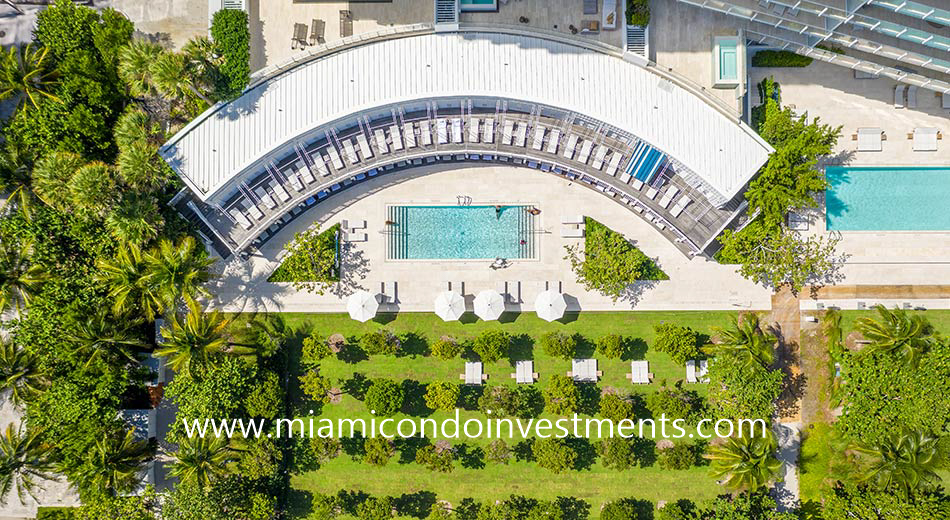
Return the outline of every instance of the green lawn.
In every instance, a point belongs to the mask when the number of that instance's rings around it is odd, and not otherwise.
[[[950,333],[950,310],[921,310],[919,311],[909,311],[913,314],[920,314],[926,317],[939,333],[946,335]],[[855,320],[862,317],[878,317],[877,311],[871,310],[866,310],[862,311],[854,310],[841,310],[842,318],[842,328],[846,337],[853,329]]]
[[[579,334],[589,341],[582,342],[582,356],[591,355],[593,341],[606,333],[617,333],[642,340],[636,358],[650,360],[650,369],[655,375],[654,384],[633,386],[623,376],[629,372],[629,360],[608,360],[598,355],[599,368],[604,374],[598,386],[618,388],[625,392],[645,393],[658,388],[664,379],[671,383],[685,377],[685,368],[677,365],[665,354],[649,350],[654,338],[653,325],[666,321],[689,326],[702,333],[709,333],[712,326],[727,325],[732,312],[627,312],[623,313],[581,313],[561,322],[547,323],[526,312],[503,322],[444,322],[433,314],[402,313],[364,324],[356,322],[343,315],[309,314],[286,314],[287,323],[298,330],[316,330],[325,335],[340,333],[351,338],[384,325],[399,335],[409,335],[410,340],[406,346],[413,354],[401,357],[376,356],[353,363],[330,358],[321,364],[321,374],[334,379],[350,379],[356,371],[370,377],[385,377],[397,380],[410,379],[425,383],[440,380],[459,382],[459,374],[463,372],[463,358],[446,361],[425,355],[427,343],[445,334],[461,339],[473,337],[482,330],[500,328],[518,337],[510,359],[486,366],[490,384],[512,384],[513,360],[533,358],[542,389],[552,374],[563,374],[570,369],[570,361],[550,358],[533,342],[544,332],[555,330]],[[398,452],[388,466],[379,468],[355,461],[344,454],[315,471],[293,477],[292,486],[302,492],[334,493],[341,489],[359,489],[372,494],[396,496],[419,491],[432,491],[440,498],[456,503],[466,496],[491,501],[516,493],[543,499],[574,495],[591,503],[592,518],[606,501],[629,496],[655,501],[685,498],[700,500],[713,497],[721,491],[703,466],[685,471],[668,471],[651,464],[622,472],[606,469],[596,462],[585,469],[556,475],[532,462],[514,462],[504,467],[487,462],[482,469],[464,468],[457,460],[455,471],[447,475],[434,473],[414,463],[400,463],[400,456],[412,457]],[[315,413],[330,419],[344,417],[368,417],[363,403],[346,394],[340,403],[325,406]],[[461,439],[452,444],[462,443],[475,451],[489,442],[483,439]],[[463,411],[462,418],[486,418],[478,411]],[[448,413],[437,412],[427,416],[438,420]],[[704,385],[691,385],[692,389],[705,393]],[[305,403],[300,403],[301,416],[307,414]]]

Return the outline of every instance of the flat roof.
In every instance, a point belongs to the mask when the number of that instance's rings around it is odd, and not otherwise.
[[[360,111],[402,102],[438,97],[465,96],[497,96],[550,105],[583,114],[628,131],[675,158],[728,200],[735,195],[766,161],[771,149],[752,129],[714,107],[709,100],[640,65],[582,43],[523,33],[492,32],[487,31],[435,32],[414,33],[395,38],[379,38],[311,58],[259,82],[233,102],[216,105],[175,135],[160,152],[201,200],[207,200],[257,165],[262,158],[315,128]]]

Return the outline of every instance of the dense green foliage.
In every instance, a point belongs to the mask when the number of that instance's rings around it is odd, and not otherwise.
[[[386,417],[394,415],[402,406],[404,398],[404,393],[399,384],[394,381],[386,379],[379,379],[374,381],[367,391],[364,402],[368,410],[373,411],[379,416]]]
[[[585,238],[583,251],[577,246],[565,246],[567,253],[566,259],[569,260],[578,280],[586,289],[600,292],[617,300],[625,295],[630,285],[639,280],[661,280],[669,278],[651,259],[633,245],[622,235],[608,228],[594,219],[585,217]]]
[[[699,356],[699,334],[690,328],[668,323],[663,323],[655,326],[655,330],[657,335],[654,345],[654,349],[669,354],[672,359],[679,364],[685,365],[688,360],[696,360]]]
[[[753,67],[805,67],[811,64],[813,60],[811,57],[801,55],[791,51],[783,50],[759,50],[752,56],[751,63]]]
[[[626,16],[627,24],[638,26],[645,27],[649,24],[650,18],[649,0],[627,0]]]
[[[878,491],[852,485],[840,485],[826,498],[822,511],[822,518],[826,520],[848,520],[854,518],[873,518],[879,520],[926,520],[950,517],[950,499],[945,495],[938,493],[919,493],[909,496],[883,491]]]
[[[544,389],[543,393],[545,404],[545,410],[552,414],[563,415],[567,415],[573,413],[577,409],[579,397],[579,392],[572,378],[561,375],[555,375],[550,380],[548,386]]]
[[[339,280],[339,275],[337,261],[337,243],[340,226],[335,225],[321,232],[317,229],[312,229],[296,234],[293,242],[289,247],[289,254],[268,278],[268,282],[292,282],[295,288],[307,290],[320,294],[324,292],[328,285]]]
[[[553,357],[558,357],[567,360],[574,358],[577,342],[575,337],[571,335],[559,332],[552,332],[542,335],[539,339],[539,343],[546,354]]]
[[[773,414],[775,407],[774,402],[781,392],[783,376],[781,370],[771,370],[757,365],[747,366],[732,356],[723,356],[716,359],[710,363],[708,376],[710,380],[708,399],[711,411],[715,417],[739,419],[747,419],[762,418],[768,420]]]
[[[211,25],[211,36],[223,62],[219,65],[219,70],[223,78],[217,93],[218,99],[227,100],[239,96],[248,85],[250,78],[250,38],[247,13],[243,10],[231,9],[221,9],[214,14]]]
[[[506,332],[499,330],[486,330],[480,334],[474,339],[472,349],[481,359],[484,363],[493,363],[498,360],[508,356],[511,342],[511,336]]]

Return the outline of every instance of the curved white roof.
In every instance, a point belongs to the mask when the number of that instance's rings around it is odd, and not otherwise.
[[[208,199],[257,160],[309,130],[361,110],[418,99],[455,96],[497,96],[550,105],[577,112],[626,130],[670,155],[704,179],[706,183],[726,198],[734,196],[766,160],[771,148],[749,128],[720,112],[704,99],[641,66],[590,48],[539,36],[482,32],[424,33],[369,42],[313,59],[255,86],[233,102],[213,108],[176,135],[160,152],[202,200]]]

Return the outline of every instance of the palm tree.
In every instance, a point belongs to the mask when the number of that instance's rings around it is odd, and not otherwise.
[[[168,362],[174,371],[178,372],[190,370],[193,366],[204,363],[214,356],[227,350],[227,342],[224,336],[227,323],[218,311],[204,313],[198,303],[188,298],[187,305],[189,312],[183,319],[176,313],[171,320],[171,326],[163,327],[161,332],[165,341],[155,351],[156,355],[170,358]]]
[[[28,101],[37,108],[39,99],[44,97],[56,101],[60,101],[52,92],[56,84],[57,72],[51,69],[46,59],[48,54],[48,48],[34,49],[31,43],[21,47],[12,47],[0,54],[0,99],[6,99],[15,96],[21,96],[20,101],[21,107]]]
[[[70,201],[73,208],[88,211],[100,216],[108,206],[112,205],[116,188],[115,176],[113,167],[102,162],[96,161],[84,165],[77,169],[69,180],[67,186],[69,191]]]
[[[0,437],[0,502],[4,502],[11,490],[15,489],[20,503],[24,503],[24,498],[27,494],[35,499],[34,490],[37,485],[34,479],[50,479],[53,468],[49,458],[50,448],[41,441],[38,432],[26,433],[9,422],[4,433]]]
[[[207,489],[213,481],[227,476],[233,472],[230,465],[235,459],[235,455],[226,437],[212,436],[196,437],[185,437],[179,445],[179,450],[175,455],[177,459],[169,473],[179,478],[182,484],[192,484]]]
[[[77,154],[61,151],[55,151],[48,154],[37,161],[34,167],[32,176],[33,180],[33,191],[41,200],[49,206],[64,211],[68,211],[71,200],[70,196],[69,183],[73,176],[85,163],[84,159]]]
[[[876,305],[875,309],[879,315],[879,319],[866,317],[857,319],[854,327],[871,343],[862,351],[867,353],[885,352],[895,356],[910,364],[916,366],[922,354],[929,350],[935,340],[933,328],[929,322],[922,316],[918,314],[910,315],[905,310],[896,308],[892,310],[888,309],[882,305]]]
[[[142,139],[128,143],[121,151],[117,159],[118,170],[123,180],[132,187],[144,190],[159,186],[164,179],[166,172],[154,146]]]
[[[120,51],[118,71],[121,78],[128,85],[131,94],[138,97],[150,95],[153,88],[153,82],[151,69],[161,55],[165,52],[159,45],[143,40],[133,40]]]
[[[31,240],[22,239],[19,244],[9,241],[0,241],[0,312],[6,311],[12,307],[16,308],[18,314],[21,309],[21,304],[29,304],[32,295],[36,292],[40,283],[47,279],[47,274],[41,266],[32,263],[31,258],[33,249]]]
[[[79,486],[85,489],[109,494],[113,496],[133,491],[139,482],[139,474],[143,466],[153,456],[153,449],[147,442],[136,440],[134,429],[107,433],[97,441],[86,462],[80,469],[76,477]]]
[[[89,368],[94,362],[102,360],[111,365],[124,361],[135,363],[139,362],[134,351],[145,347],[144,343],[129,327],[135,323],[131,320],[122,318],[113,318],[107,310],[101,308],[96,314],[89,316],[73,316],[67,335],[73,345],[73,352],[77,359],[85,360],[84,368]]]
[[[49,383],[47,377],[41,370],[35,357],[30,353],[19,347],[10,339],[0,339],[0,390],[10,390],[10,399],[15,406],[19,406],[44,390]]]
[[[150,134],[149,130],[150,126],[149,117],[143,110],[134,105],[129,105],[126,109],[119,117],[114,125],[113,134],[120,151],[126,148],[132,143],[150,139]]]
[[[720,479],[727,488],[737,491],[755,491],[765,486],[775,478],[782,463],[775,456],[777,445],[775,438],[771,431],[767,430],[764,436],[746,435],[729,437],[724,445],[711,447],[705,457],[711,461],[711,474],[715,477]]]
[[[213,102],[199,90],[193,83],[186,57],[182,54],[171,52],[164,52],[151,65],[150,70],[153,84],[160,93],[167,98],[178,100],[186,99],[190,95],[194,95],[209,105]]]
[[[144,256],[146,271],[141,283],[149,296],[163,309],[174,309],[182,300],[208,294],[203,285],[210,280],[209,268],[213,262],[208,256],[204,248],[199,246],[193,237],[189,236],[182,239],[177,245],[168,240],[163,240]]]
[[[870,485],[880,490],[896,491],[906,495],[915,490],[922,487],[928,488],[939,481],[939,477],[935,471],[943,466],[943,457],[936,437],[920,431],[909,431],[893,435],[877,445],[855,443],[852,448],[863,463],[859,482]]]
[[[27,219],[31,218],[34,200],[32,189],[32,176],[31,172],[32,162],[26,154],[22,153],[20,148],[12,141],[7,140],[0,152],[0,190],[8,193],[8,201],[15,203],[16,207],[21,211]]]
[[[109,287],[109,297],[113,299],[113,311],[116,315],[129,314],[136,314],[140,309],[148,321],[154,320],[157,313],[162,311],[164,307],[156,304],[155,300],[144,290],[140,282],[145,275],[146,266],[141,248],[132,243],[127,243],[119,246],[115,257],[111,260],[101,259],[97,262],[97,280]]]
[[[702,350],[712,356],[729,355],[736,356],[745,366],[750,367],[757,363],[766,367],[772,364],[774,360],[774,348],[776,341],[776,337],[766,333],[761,329],[759,317],[755,314],[748,314],[743,317],[741,323],[734,317],[730,328],[716,328],[715,331],[719,337],[719,342],[705,346]]]
[[[105,222],[106,227],[114,237],[122,243],[128,243],[136,245],[141,245],[157,237],[159,228],[164,223],[156,202],[152,197],[135,193],[126,193],[120,202],[107,216]]]

